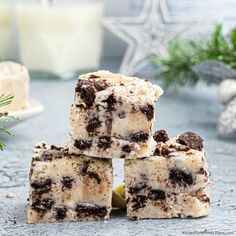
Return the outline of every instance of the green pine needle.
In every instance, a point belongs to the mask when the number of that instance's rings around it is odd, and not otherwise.
[[[222,26],[219,24],[217,24],[214,29],[211,35],[210,39],[201,38],[194,40],[174,39],[170,44],[168,51],[168,56],[165,58],[151,57],[151,62],[158,71],[157,78],[162,78],[164,83],[164,87],[168,88],[170,86],[179,86],[194,85],[198,82],[200,78],[195,73],[192,69],[194,65],[210,60],[217,60],[224,63],[228,65],[232,68],[236,68],[236,29],[232,29],[230,33],[230,37],[228,38],[225,37],[222,32]]]
[[[6,95],[2,94],[0,97],[0,107],[2,107],[10,104],[12,101],[14,97],[13,95]],[[0,112],[0,117],[6,117],[11,119],[3,119],[1,120],[0,118],[0,123],[7,123],[11,121],[16,118],[9,116],[7,112]],[[0,126],[0,132],[1,132],[7,135],[13,136],[13,134],[8,130],[4,127],[2,126]],[[5,145],[3,141],[0,140],[0,150],[3,151],[6,145]]]
[[[12,101],[14,97],[13,95],[6,95],[2,94],[0,97],[0,107],[2,107],[10,104]]]

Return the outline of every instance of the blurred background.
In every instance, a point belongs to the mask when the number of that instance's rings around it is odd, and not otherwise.
[[[1,60],[10,59],[22,62],[31,69],[36,70],[43,70],[55,72],[68,72],[71,70],[97,69],[101,64],[114,62],[114,67],[118,70],[127,48],[127,43],[112,31],[110,24],[106,28],[102,22],[110,17],[119,17],[123,16],[131,18],[125,23],[132,22],[132,17],[138,17],[141,13],[144,7],[146,1],[140,0],[122,0],[118,1],[112,0],[71,0],[67,1],[63,0],[16,0],[0,0],[0,49],[1,47],[0,56]],[[215,1],[211,0],[201,1],[194,0],[190,1],[184,0],[159,0],[158,3],[166,5],[169,17],[168,21],[172,24],[170,28],[179,22],[185,23],[191,21],[191,22],[200,23],[195,30],[186,29],[184,33],[177,36],[187,35],[188,32],[192,37],[204,32],[212,32],[212,24],[219,22],[224,24],[223,30],[226,35],[235,23],[235,15],[236,3],[232,0],[221,0]],[[61,57],[67,57],[65,61],[57,56],[60,50]],[[157,11],[160,17],[164,12]],[[156,22],[156,27],[159,27],[158,22]],[[41,58],[45,56],[44,60]]]

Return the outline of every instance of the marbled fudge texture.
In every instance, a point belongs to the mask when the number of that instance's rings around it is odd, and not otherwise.
[[[210,203],[206,189],[210,185],[208,169],[203,148],[203,141],[201,137],[191,132],[187,132],[173,139],[169,140],[167,133],[162,130],[155,133],[154,137],[157,142],[157,147],[154,156],[135,160],[125,160],[125,182],[128,218],[164,218],[179,217],[183,218],[188,217],[198,217],[208,215],[210,210]]]
[[[94,158],[82,155],[69,155],[67,149],[50,146],[43,142],[36,146],[33,156],[29,178],[30,182],[28,218],[28,223],[39,223],[61,221],[76,221],[99,220],[108,220],[111,207],[113,173],[111,160]]]
[[[152,154],[154,150],[155,142],[152,137],[152,129],[155,119],[155,112],[154,110],[156,101],[163,92],[160,87],[149,82],[135,77],[128,77],[123,75],[111,73],[107,71],[96,72],[80,76],[75,91],[75,101],[71,108],[70,123],[71,128],[70,132],[72,139],[72,149],[77,152],[100,157],[120,157],[132,156],[136,154],[136,158]],[[115,152],[111,153],[113,149]]]

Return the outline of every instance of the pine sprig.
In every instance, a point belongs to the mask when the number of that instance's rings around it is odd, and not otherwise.
[[[0,97],[0,107],[2,107],[10,104],[12,101],[14,97],[13,95],[6,95],[2,94]]]
[[[14,97],[13,95],[6,95],[2,94],[0,97],[0,107],[2,107],[10,104],[12,101]],[[6,117],[11,119],[7,120],[0,120],[0,123],[7,123],[11,121],[12,119],[16,119],[14,117],[10,116],[9,116],[7,112],[0,112],[0,117]],[[0,132],[1,132],[7,135],[13,136],[13,134],[8,130],[4,127],[2,126],[0,126]],[[3,141],[0,140],[0,150],[3,151],[6,145],[5,145]]]
[[[164,58],[152,57],[150,62],[158,69],[157,78],[162,78],[166,88],[173,85],[178,86],[195,85],[200,79],[198,75],[194,71],[192,67],[203,62],[211,60],[219,61],[228,65],[232,68],[236,68],[236,29],[232,29],[230,33],[230,37],[228,38],[225,37],[222,32],[222,25],[217,24],[214,29],[209,39],[203,38],[203,37],[193,40],[176,39],[171,42],[168,51],[168,56]]]

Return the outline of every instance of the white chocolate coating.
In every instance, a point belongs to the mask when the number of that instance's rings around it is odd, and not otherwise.
[[[136,210],[133,210],[132,205],[128,204],[127,215],[128,219],[134,219],[169,218],[196,218],[205,216],[209,215],[211,209],[209,200],[208,195],[205,189],[201,189],[196,192],[188,193],[182,193],[177,195],[171,194],[167,196],[165,200],[157,200],[159,201],[147,200],[144,208],[140,208]]]

